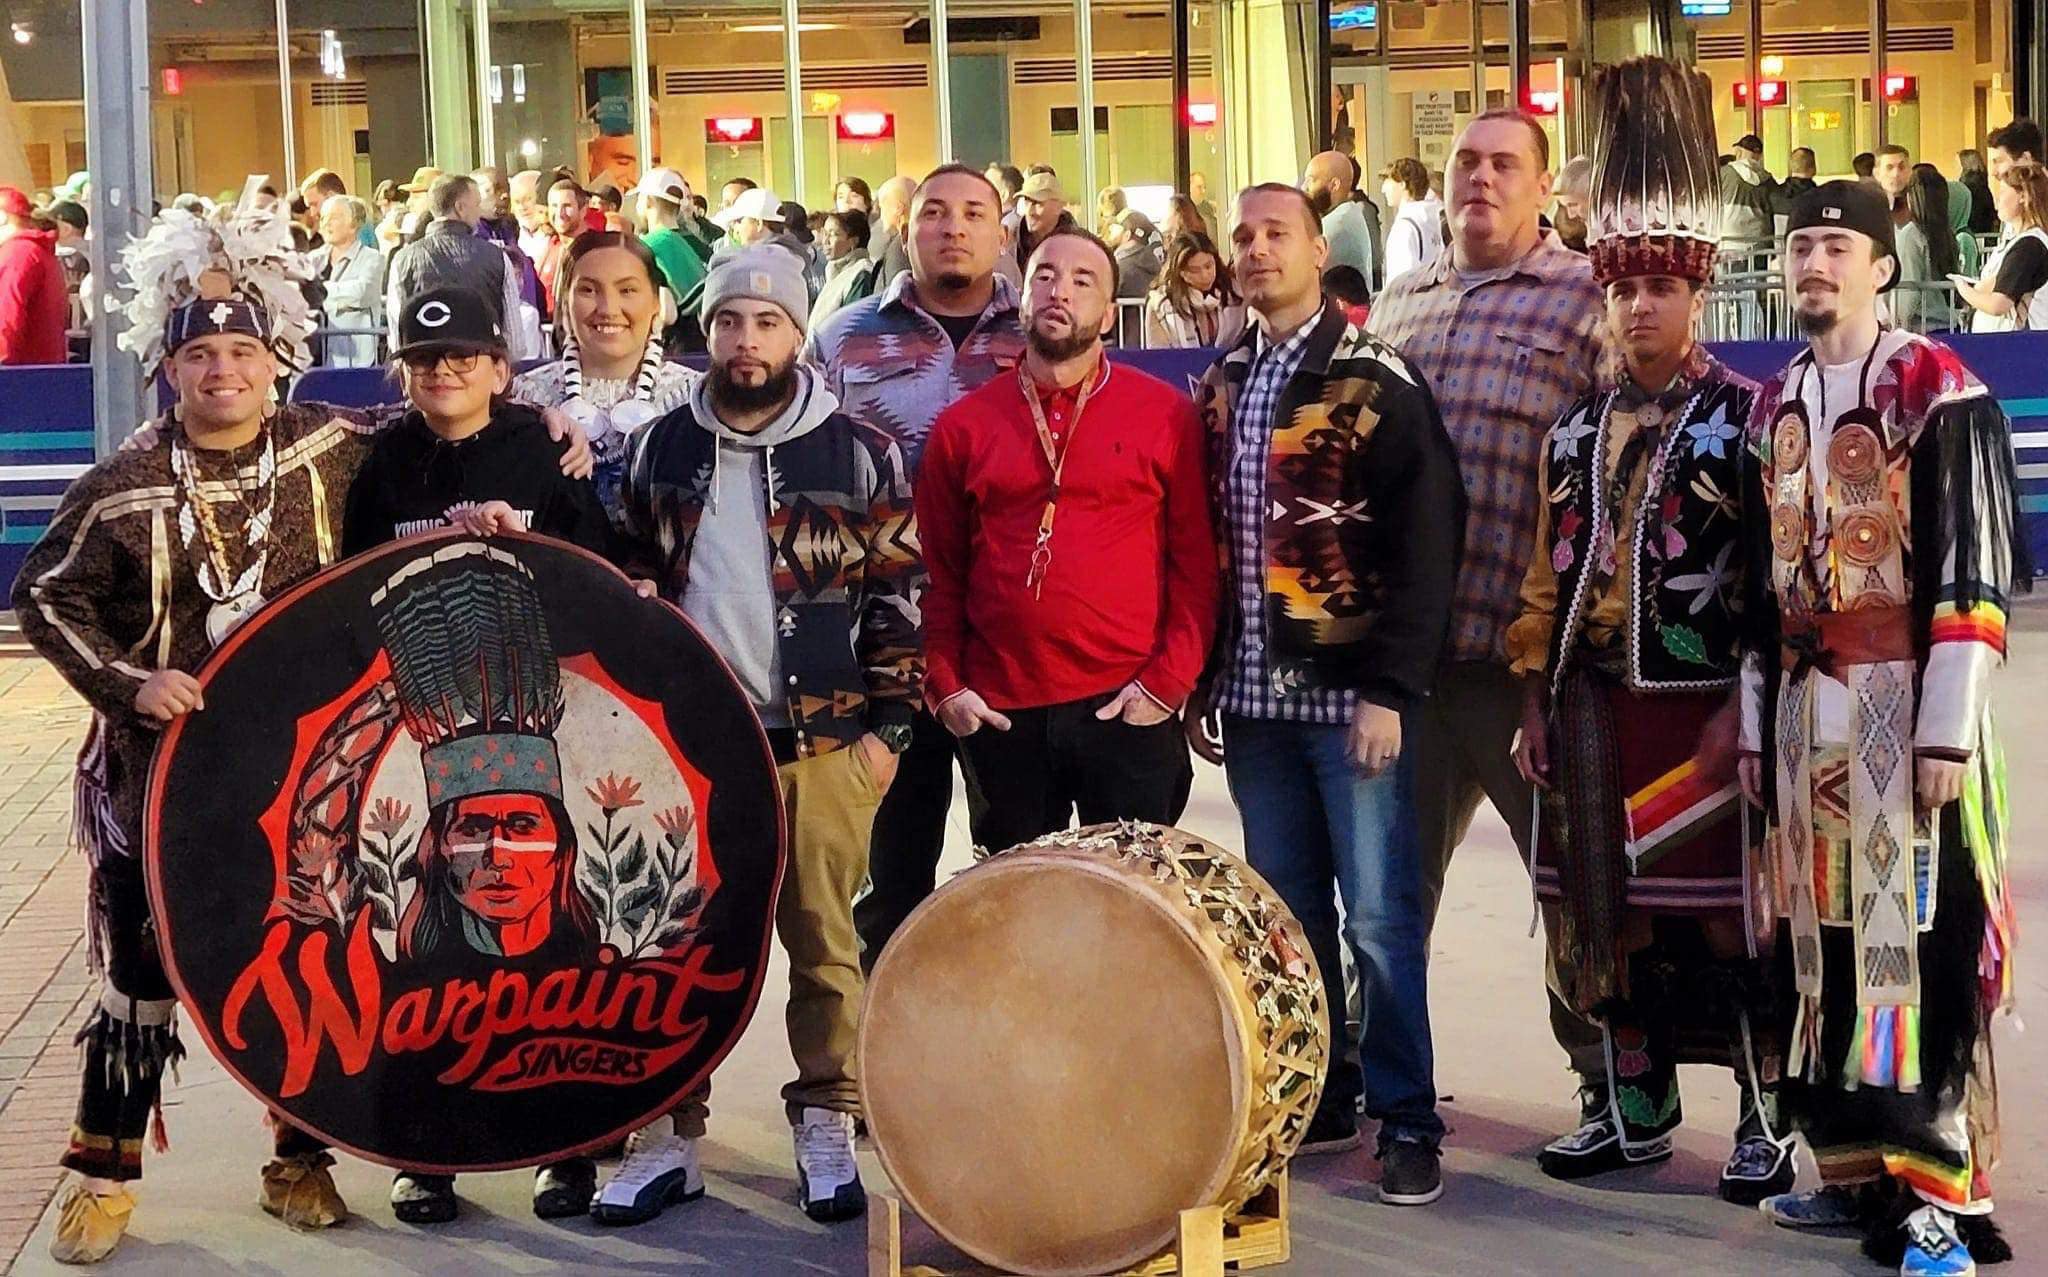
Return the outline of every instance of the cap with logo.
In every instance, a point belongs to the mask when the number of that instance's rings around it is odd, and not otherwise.
[[[479,293],[465,287],[440,287],[417,294],[406,303],[399,319],[396,358],[429,351],[472,351],[504,355],[507,351],[506,338],[491,306]]]
[[[419,193],[427,191],[437,179],[442,176],[442,170],[434,166],[419,166],[416,170],[411,180],[399,186],[398,190],[409,193]]]
[[[806,329],[811,304],[802,263],[790,249],[777,242],[763,242],[741,249],[723,252],[714,257],[705,282],[701,314],[707,332],[720,307],[733,300],[756,300],[782,308],[800,333]]]
[[[1888,200],[1876,186],[1865,182],[1838,179],[1825,183],[1799,196],[1790,207],[1787,236],[1806,229],[1817,228],[1852,231],[1868,237],[1889,257],[1897,258],[1895,231]],[[1898,271],[1894,270],[1891,278],[1880,291],[1887,291],[1898,282]]]

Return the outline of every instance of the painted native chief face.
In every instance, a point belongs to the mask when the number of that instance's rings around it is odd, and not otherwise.
[[[488,923],[502,927],[520,925],[546,930],[551,899],[559,874],[559,835],[556,821],[539,796],[514,794],[479,796],[458,801],[449,817],[446,835],[449,887],[462,907]]]
[[[591,909],[573,880],[578,848],[569,816],[558,800],[526,792],[464,796],[435,811],[420,857],[422,887],[409,911],[411,926],[401,928],[403,950],[417,958],[448,946],[493,956],[518,957],[546,948],[594,954],[597,928]]]

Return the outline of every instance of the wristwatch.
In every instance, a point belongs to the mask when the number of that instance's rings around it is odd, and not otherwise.
[[[911,742],[913,729],[912,725],[907,723],[889,723],[873,729],[873,733],[894,755],[901,755],[907,750]]]

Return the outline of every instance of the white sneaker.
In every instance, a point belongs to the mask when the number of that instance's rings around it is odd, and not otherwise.
[[[624,1158],[593,1199],[590,1212],[597,1224],[617,1226],[636,1225],[658,1217],[667,1206],[696,1200],[705,1194],[696,1141],[673,1135],[670,1118],[664,1117],[628,1136]]]
[[[853,1145],[855,1120],[851,1114],[809,1107],[802,1109],[802,1120],[792,1127],[801,1203],[807,1216],[821,1222],[837,1222],[856,1218],[865,1212],[866,1196],[858,1174]]]

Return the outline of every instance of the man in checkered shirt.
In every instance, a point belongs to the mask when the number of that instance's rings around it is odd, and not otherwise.
[[[1519,723],[1519,688],[1505,661],[1504,634],[1513,620],[1537,522],[1539,455],[1547,430],[1573,402],[1593,389],[1602,358],[1603,298],[1587,261],[1542,232],[1538,215],[1551,196],[1548,141],[1538,121],[1512,109],[1486,112],[1470,122],[1457,139],[1445,173],[1451,237],[1438,257],[1395,280],[1374,304],[1368,328],[1413,362],[1430,383],[1456,451],[1470,505],[1461,572],[1452,603],[1450,637],[1432,696],[1414,717],[1416,800],[1429,918],[1433,921],[1450,860],[1483,796],[1505,820],[1526,860],[1533,798],[1510,757]],[[1599,1031],[1552,998],[1552,1029],[1576,1065],[1603,1072]]]

